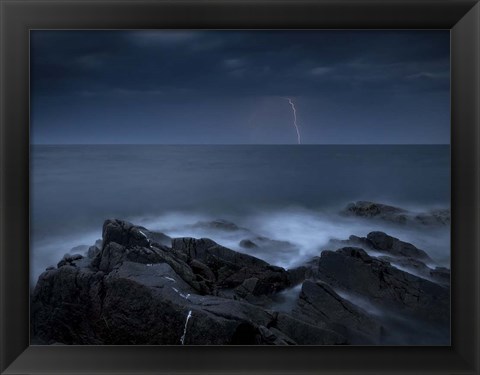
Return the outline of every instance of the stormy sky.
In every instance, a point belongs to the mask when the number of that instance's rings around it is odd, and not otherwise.
[[[450,123],[449,94],[450,86],[449,31],[332,31],[322,30],[300,31],[165,31],[31,31],[31,142],[38,144],[297,144],[292,109],[285,98],[291,98],[295,104],[302,144],[426,144],[449,143]]]

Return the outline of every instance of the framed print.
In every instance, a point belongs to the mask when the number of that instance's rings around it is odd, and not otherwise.
[[[478,194],[480,8],[478,2],[274,2],[118,2],[113,0],[85,2],[2,1],[2,248],[1,373],[146,373],[261,372],[276,373],[478,373]]]

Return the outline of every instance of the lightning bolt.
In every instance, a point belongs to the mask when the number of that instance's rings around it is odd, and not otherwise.
[[[293,112],[294,121],[293,124],[295,128],[297,135],[297,143],[300,144],[301,144],[301,138],[299,128],[297,124],[296,109],[294,104],[291,98],[286,97],[285,99],[288,101],[292,108]]]

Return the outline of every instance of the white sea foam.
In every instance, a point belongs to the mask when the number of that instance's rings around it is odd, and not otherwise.
[[[70,251],[79,245],[85,245],[90,246],[94,245],[97,239],[101,238],[101,227],[98,231],[94,231],[82,233],[75,233],[70,236],[57,236],[53,235],[45,240],[31,242],[30,261],[30,269],[31,285],[34,286],[39,276],[47,267],[55,265],[59,262],[64,254],[72,252]]]
[[[199,238],[204,237],[212,239],[222,245],[237,251],[249,253],[273,264],[287,268],[294,267],[320,254],[321,250],[330,249],[333,240],[345,240],[351,235],[365,237],[370,231],[382,231],[425,250],[438,264],[449,267],[450,257],[450,238],[448,226],[436,229],[430,229],[420,226],[416,227],[410,226],[401,227],[378,221],[344,217],[331,213],[299,208],[284,208],[286,209],[254,212],[240,216],[228,216],[223,218],[235,223],[240,227],[249,230],[229,231],[224,231],[203,226],[194,226],[199,222],[208,222],[219,218],[196,213],[190,214],[179,212],[170,213],[153,218],[144,219],[138,218],[141,224],[152,230],[160,231],[172,237],[192,237]],[[242,239],[253,238],[259,235],[275,240],[287,241],[293,245],[282,248],[281,244],[265,248],[245,249],[238,244]],[[376,256],[383,255],[369,250],[370,255]]]
[[[345,240],[351,235],[365,237],[370,231],[383,231],[404,241],[410,242],[419,248],[425,250],[434,260],[437,265],[450,267],[450,235],[448,226],[432,229],[421,226],[396,226],[378,221],[344,217],[334,213],[292,207],[274,210],[253,211],[242,215],[227,215],[221,217],[192,212],[170,212],[157,216],[120,218],[145,227],[152,231],[162,232],[172,237],[180,237],[209,238],[226,247],[255,256],[275,265],[287,268],[298,266],[327,249],[334,250],[342,246],[334,240]],[[92,245],[102,234],[98,231],[67,237],[53,237],[47,242],[32,244],[32,283],[36,282],[39,275],[47,267],[58,262],[64,254],[79,244]],[[273,243],[273,245],[249,249],[239,246],[241,240],[258,236],[263,236],[273,240],[286,241],[290,244]],[[237,231],[225,231],[205,226],[196,226],[197,222],[209,222],[220,218],[235,222],[241,229]],[[382,255],[368,250],[371,256]]]

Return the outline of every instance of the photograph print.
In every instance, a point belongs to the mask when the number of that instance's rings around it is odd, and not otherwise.
[[[346,345],[395,346],[450,345],[450,30],[31,30],[30,43],[30,345]]]

